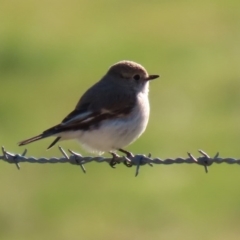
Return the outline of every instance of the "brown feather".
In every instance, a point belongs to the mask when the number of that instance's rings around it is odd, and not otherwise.
[[[41,135],[40,133],[40,135],[27,139],[22,141],[17,144],[20,146],[25,145],[38,140],[45,138],[42,133]]]
[[[55,145],[61,138],[62,137],[57,137],[49,146],[47,149],[49,149]]]

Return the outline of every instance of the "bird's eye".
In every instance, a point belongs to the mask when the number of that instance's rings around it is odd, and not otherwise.
[[[137,74],[132,77],[136,80],[139,80],[140,79],[140,75]]]

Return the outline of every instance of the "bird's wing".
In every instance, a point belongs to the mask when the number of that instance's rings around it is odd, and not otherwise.
[[[63,119],[62,123],[58,125],[58,130],[62,129],[63,130],[68,129],[72,127],[75,128],[79,127],[79,129],[83,128],[87,128],[91,125],[108,118],[111,118],[128,114],[132,109],[136,100],[135,96],[131,92],[126,93],[125,89],[118,88],[117,93],[112,91],[111,86],[107,85],[102,86],[102,82],[99,82],[96,84],[85,93],[79,101],[75,109]]]
[[[56,134],[61,132],[79,130],[87,130],[97,126],[101,121],[126,115],[131,111],[134,106],[136,100],[136,96],[130,92],[126,92],[124,88],[118,88],[118,91],[112,91],[112,86],[107,85],[102,85],[105,83],[99,82],[92,87],[82,96],[77,105],[75,109],[69,114],[65,117],[61,123],[51,128],[44,131],[44,135],[51,135]]]
[[[25,140],[20,142],[19,145],[24,145],[53,135],[57,135],[62,132],[68,131],[81,130],[87,130],[92,128],[98,126],[100,122],[107,119],[116,118],[128,114],[132,109],[136,101],[136,95],[130,91],[125,92],[125,89],[120,87],[117,91],[112,91],[112,86],[107,85],[109,84],[104,85],[105,83],[100,81],[88,90],[82,97],[79,101],[75,109],[69,114],[65,117],[61,123],[50,128],[46,130],[41,134],[32,138]],[[48,148],[50,148],[58,142],[62,138],[59,135]]]
[[[92,117],[92,116],[97,114],[97,113],[89,109],[89,104],[85,104],[78,108],[74,109],[73,111],[64,118],[61,124],[62,126],[67,125],[72,123],[76,123],[76,122],[80,123]]]

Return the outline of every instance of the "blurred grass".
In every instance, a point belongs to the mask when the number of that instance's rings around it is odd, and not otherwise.
[[[0,141],[8,150],[19,153],[24,150],[16,145],[18,141],[36,134],[57,123],[70,112],[83,92],[104,74],[110,65],[120,60],[127,59],[136,61],[144,65],[150,73],[162,75],[160,80],[151,83],[150,99],[151,103],[151,117],[148,128],[142,137],[127,149],[137,153],[150,153],[161,158],[185,156],[187,151],[197,155],[197,149],[202,148],[213,156],[218,150],[223,157],[239,157],[240,115],[240,70],[239,66],[240,58],[240,2],[235,0],[187,1],[79,1],[73,0],[63,1],[1,0],[0,5],[0,82],[1,86],[0,103]],[[239,206],[240,196],[238,184],[240,178],[238,166],[220,165],[211,166],[208,176],[201,167],[191,165],[143,167],[138,178],[134,178],[134,170],[119,166],[114,171],[105,164],[87,164],[87,175],[83,175],[80,169],[67,165],[43,166],[39,165],[23,164],[20,173],[12,166],[2,163],[0,178],[1,197],[0,204],[0,238],[5,240],[18,239],[144,239],[239,239],[240,210]],[[45,150],[51,140],[46,140],[28,146],[29,155],[40,156],[61,156],[57,149]],[[64,148],[69,148],[87,154],[73,141],[61,143]]]

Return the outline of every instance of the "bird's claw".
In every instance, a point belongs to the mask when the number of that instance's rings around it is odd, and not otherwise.
[[[124,153],[125,154],[127,155],[124,157],[125,159],[123,162],[126,167],[132,167],[133,163],[132,165],[132,160],[130,159],[134,158],[134,155],[132,153],[122,149],[119,149],[119,151]],[[110,153],[112,156],[112,158],[109,164],[112,168],[115,168],[115,165],[120,163],[120,161],[118,159],[121,157],[114,152],[110,152]]]
[[[126,160],[123,162],[126,167],[132,167],[133,166],[130,159],[129,159],[127,160]]]
[[[124,161],[124,165],[127,167],[132,167],[133,165],[131,159],[132,158],[135,156],[130,152],[124,150],[126,154],[125,159],[127,160]]]
[[[113,152],[110,152],[110,153],[112,156],[112,158],[110,162],[109,161],[109,165],[113,168],[115,168],[115,165],[120,163],[118,159],[120,156]]]

